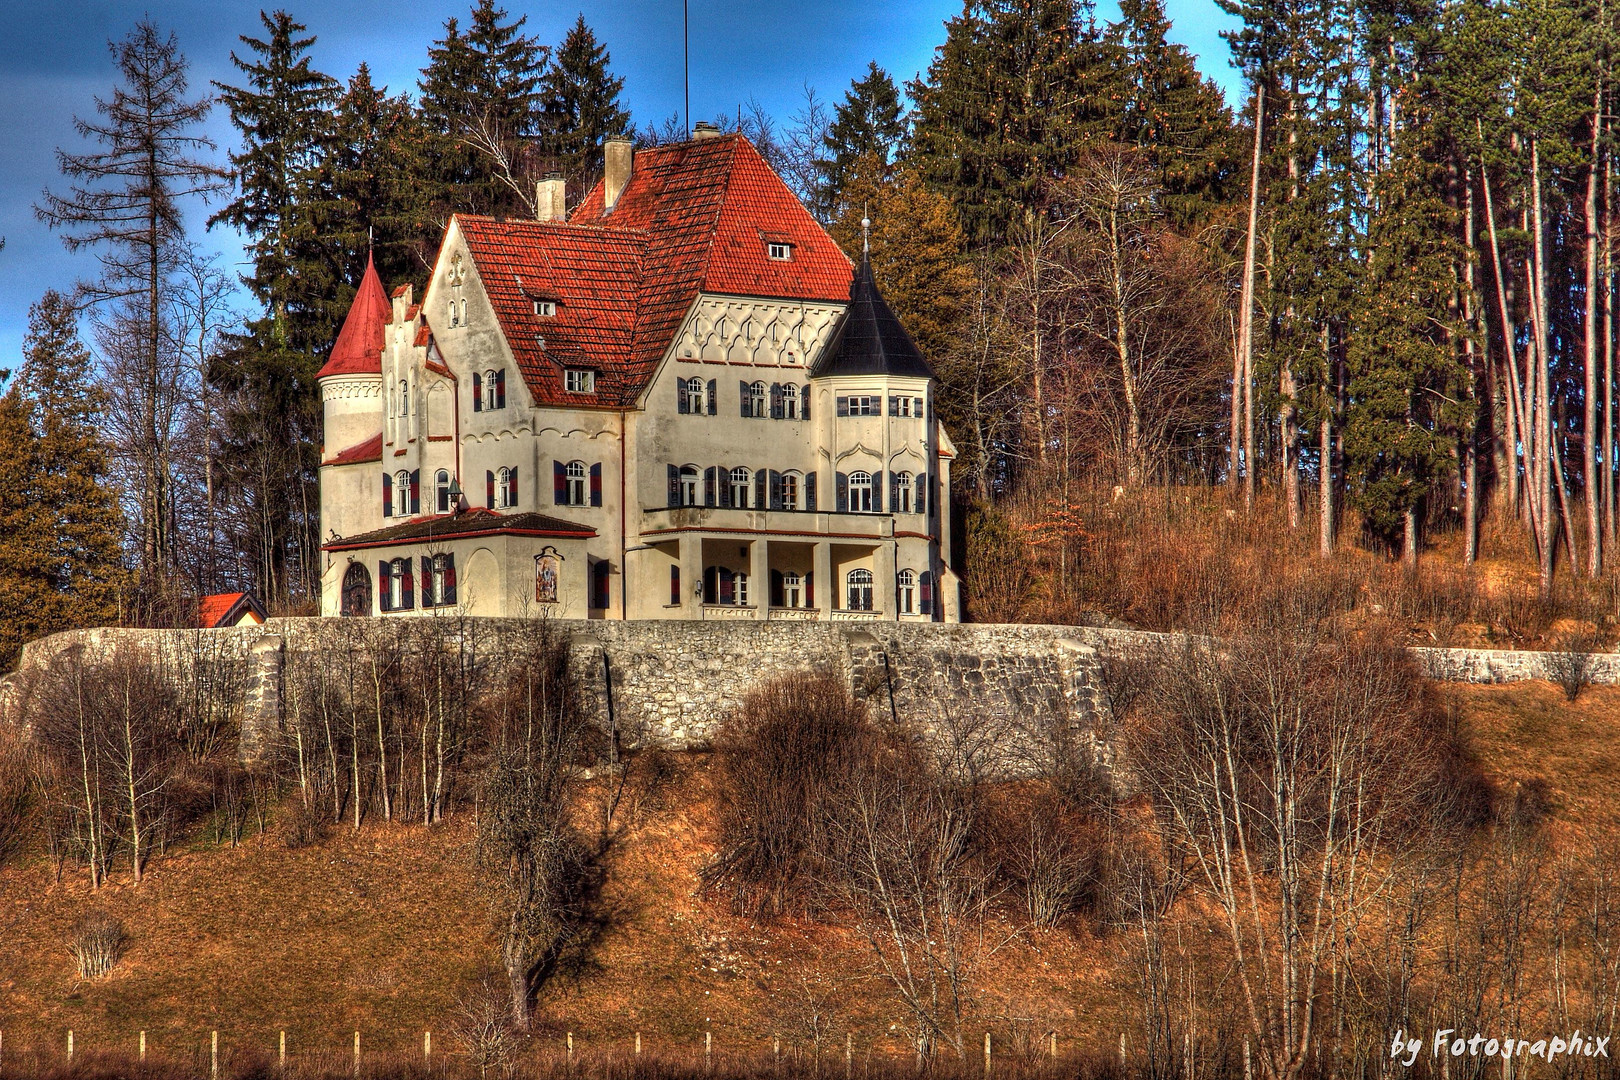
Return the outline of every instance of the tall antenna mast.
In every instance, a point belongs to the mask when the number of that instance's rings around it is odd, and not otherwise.
[[[685,104],[684,109],[684,121],[686,129],[686,137],[689,142],[691,135],[690,108],[690,58],[689,35],[689,0],[683,0],[683,49]]]

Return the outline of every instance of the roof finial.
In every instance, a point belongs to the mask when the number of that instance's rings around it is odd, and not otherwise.
[[[870,248],[869,239],[869,233],[871,222],[868,212],[868,205],[863,201],[863,217],[861,221],[861,225],[863,230],[863,255],[869,255]]]
[[[368,224],[368,259],[372,258],[374,247],[374,226]]]

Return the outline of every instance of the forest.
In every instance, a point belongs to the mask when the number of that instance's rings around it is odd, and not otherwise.
[[[1159,0],[1125,0],[1113,21],[1079,0],[968,0],[923,74],[902,85],[874,63],[835,100],[809,89],[790,116],[773,116],[751,98],[714,123],[745,132],[848,252],[859,253],[866,218],[877,281],[941,376],[941,414],[958,448],[955,503],[967,610],[976,619],[1066,621],[1102,615],[1158,627],[1181,625],[1220,583],[1208,553],[1238,548],[1253,565],[1334,574],[1437,635],[1433,616],[1474,626],[1470,641],[1537,643],[1554,631],[1605,637],[1616,585],[1614,144],[1609,63],[1617,25],[1602,1],[1413,3],[1220,0],[1240,25],[1228,37],[1244,94],[1230,103],[1178,44]],[[422,282],[451,213],[532,214],[536,179],[560,172],[577,200],[598,175],[604,137],[632,132],[643,146],[685,138],[683,117],[635,122],[620,102],[625,80],[583,16],[552,46],[492,0],[479,0],[425,47],[415,88],[378,87],[364,64],[345,80],[317,69],[315,40],[289,11],[266,12],[241,35],[232,82],[194,88],[178,38],[147,18],[114,45],[115,81],[58,152],[61,174],[34,212],[92,267],[73,292],[42,295],[0,409],[0,453],[19,482],[0,491],[0,519],[17,539],[0,557],[0,657],[51,629],[93,623],[186,624],[200,594],[250,588],[277,614],[315,610],[319,399],[314,379],[370,253],[387,283]],[[251,268],[237,283],[186,234],[184,208],[197,204],[245,237]],[[239,142],[216,148],[199,126],[211,109],[226,110]],[[1139,567],[1171,559],[1170,586]]]

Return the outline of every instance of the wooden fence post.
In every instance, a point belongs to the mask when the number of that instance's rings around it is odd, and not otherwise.
[[[1053,1060],[1056,1060],[1058,1056],[1058,1038],[1054,1029],[1049,1033],[1050,1043],[1050,1055]]]
[[[1119,1058],[1122,1071],[1126,1068],[1126,1038],[1125,1033],[1121,1032],[1119,1043]]]
[[[1252,1073],[1252,1065],[1250,1043],[1246,1036],[1243,1041],[1243,1052],[1244,1080],[1253,1080]]]
[[[712,1031],[706,1028],[705,1035],[705,1048],[704,1052],[705,1066],[705,1072],[708,1073],[712,1072]]]
[[[286,1060],[286,1033],[284,1029],[279,1031],[278,1056],[278,1069],[284,1072]]]
[[[635,1054],[638,1058],[641,1054],[642,1041],[641,1038],[641,1033],[638,1029],[635,1034]]]
[[[573,1070],[574,1056],[573,1033],[569,1030],[566,1034],[566,1063],[569,1070]]]
[[[853,1037],[851,1032],[846,1032],[845,1053],[844,1052],[845,1076],[846,1080],[850,1080],[852,1073],[852,1051]]]
[[[988,1078],[991,1074],[992,1041],[990,1032],[986,1031],[984,1037],[984,1075]]]
[[[139,1035],[139,1061],[144,1063],[146,1058],[146,1030],[140,1030]]]
[[[211,1030],[211,1076],[213,1080],[217,1080],[219,1070],[218,1063],[218,1046],[219,1042],[217,1030]]]
[[[773,1073],[780,1074],[780,1039],[778,1034],[773,1033]]]
[[[353,1067],[354,1073],[357,1077],[360,1071],[361,1049],[361,1039],[360,1030],[355,1030],[353,1038]]]
[[[67,1055],[67,1059],[71,1064],[74,1054],[74,1033],[72,1029],[67,1029],[67,1036],[66,1049]]]
[[[432,1051],[432,1032],[429,1030],[424,1032],[423,1051],[424,1061],[430,1060]]]

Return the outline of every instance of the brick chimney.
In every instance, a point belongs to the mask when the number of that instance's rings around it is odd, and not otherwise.
[[[633,142],[628,136],[610,136],[604,142],[604,210],[612,210],[631,178],[633,168]]]
[[[537,184],[537,221],[562,221],[566,219],[566,182],[562,176],[553,172]]]

